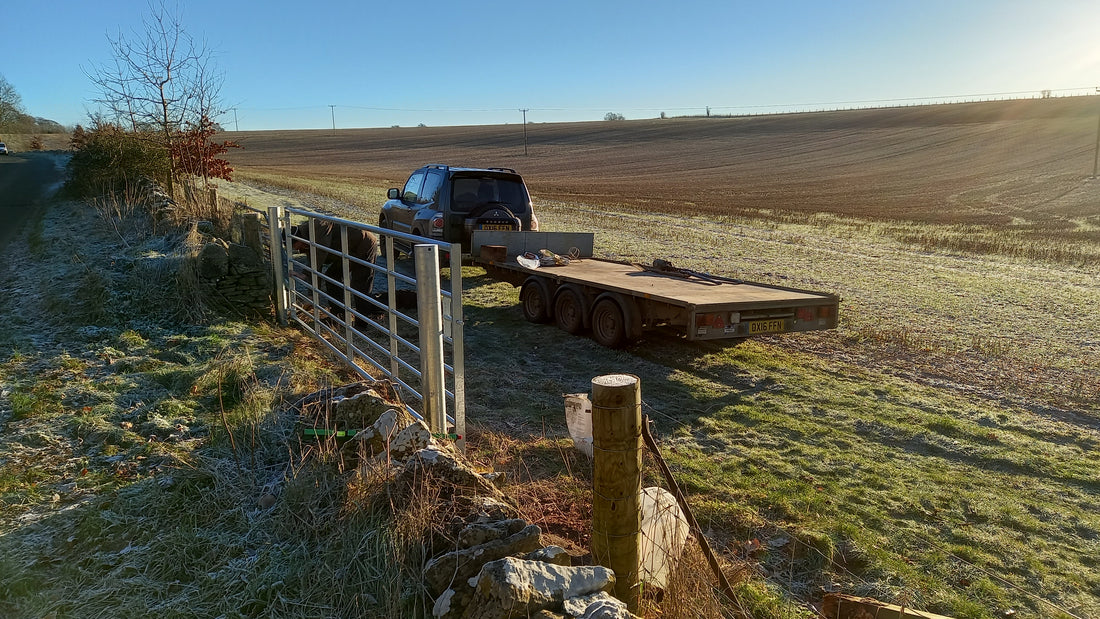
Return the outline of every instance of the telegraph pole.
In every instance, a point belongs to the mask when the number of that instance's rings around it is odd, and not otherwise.
[[[1098,119],[1096,144],[1094,155],[1094,167],[1092,175],[1093,180],[1097,178],[1098,170],[1098,163],[1100,163],[1100,114],[1098,114]],[[1096,87],[1097,94],[1100,95],[1100,87]]]
[[[332,128],[333,134],[335,137],[336,133],[336,130],[334,112],[334,107],[336,106],[335,105],[329,105],[332,116]]]
[[[529,111],[529,108],[523,108],[518,111],[521,111],[523,115],[523,125],[524,147],[524,155],[527,156],[528,154],[527,128],[526,116],[526,112]]]
[[[237,116],[237,108],[233,107],[232,110],[234,114],[235,131],[239,131],[239,126]]]

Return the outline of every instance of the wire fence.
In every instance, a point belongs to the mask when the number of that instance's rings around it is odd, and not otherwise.
[[[743,522],[745,529],[755,528],[768,534],[746,540],[738,539],[718,540],[725,560],[720,568],[714,568],[711,581],[718,590],[728,590],[723,581],[725,572],[752,573],[771,584],[793,605],[819,614],[820,607],[815,606],[815,598],[822,594],[846,592],[888,602],[908,609],[925,611],[937,601],[920,588],[895,579],[870,581],[848,568],[852,549],[840,549],[769,519],[766,525],[753,527]],[[1034,602],[1037,607],[1071,619],[1084,619],[1072,611],[962,557],[933,538],[913,540],[922,552],[943,556],[974,574],[984,577]],[[678,537],[669,537],[662,528],[655,534],[643,526],[640,532],[648,552],[661,555],[654,559],[643,554],[642,561],[677,566],[687,546],[708,541],[696,539],[684,542]],[[665,464],[656,439],[646,453],[644,479],[674,493],[682,504],[688,503],[677,487],[675,470]],[[659,517],[667,522],[691,520],[690,505],[683,511],[666,502],[661,504]],[[688,424],[655,408],[643,400],[642,405],[646,413],[678,428],[688,428]],[[730,485],[718,486],[720,492],[735,496],[742,491]],[[792,482],[800,481],[795,476],[776,468],[771,471]],[[897,548],[882,546],[879,550],[896,553]],[[702,530],[693,527],[692,536],[698,536]],[[662,475],[656,473],[667,466],[667,472]],[[647,488],[646,493],[655,494],[655,489]],[[641,571],[643,581],[647,573],[644,567]],[[711,479],[707,482],[713,485],[717,480]]]

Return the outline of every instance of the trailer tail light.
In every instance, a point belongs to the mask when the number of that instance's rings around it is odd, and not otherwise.
[[[835,317],[835,308],[831,306],[819,306],[817,314],[819,318],[831,318]]]
[[[798,308],[796,312],[796,317],[798,321],[808,322],[815,319],[815,313],[814,308],[805,307],[803,308]]]
[[[695,320],[696,324],[696,328],[705,328],[709,327],[717,329],[724,329],[728,324],[725,313],[703,313],[701,314],[696,314]]]

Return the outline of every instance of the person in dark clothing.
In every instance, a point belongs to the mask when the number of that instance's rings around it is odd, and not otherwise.
[[[318,245],[318,264],[317,269],[340,284],[336,284],[326,281],[322,282],[321,288],[327,294],[343,304],[344,297],[342,283],[344,279],[342,252],[341,227],[331,222],[316,221],[317,238],[312,240]],[[349,227],[347,233],[348,243],[347,254],[372,264],[378,256],[378,240],[375,234],[368,231]],[[365,295],[370,295],[373,288],[374,268],[349,260],[349,279],[351,288]],[[294,237],[293,250],[309,253],[309,243],[299,239],[311,239],[310,227],[308,222],[291,227],[291,233]],[[352,293],[352,306],[360,315],[367,315],[374,308],[369,302]]]

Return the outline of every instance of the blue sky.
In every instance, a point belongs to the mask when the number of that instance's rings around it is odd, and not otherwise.
[[[686,0],[671,2],[577,0],[425,3],[354,1],[283,1],[185,0],[178,5],[188,33],[207,41],[224,76],[222,99],[231,111],[219,120],[228,129],[329,128],[334,111],[337,127],[369,127],[520,123],[524,107],[530,122],[598,120],[611,111],[630,119],[702,113],[757,113],[914,102],[920,99],[1005,93],[1087,94],[1100,85],[1100,2],[1071,0],[921,0],[747,2]],[[131,33],[150,10],[146,0],[3,0],[0,4],[0,73],[18,90],[29,113],[72,125],[86,120],[96,93],[85,72],[111,60],[107,34]]]

